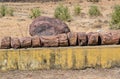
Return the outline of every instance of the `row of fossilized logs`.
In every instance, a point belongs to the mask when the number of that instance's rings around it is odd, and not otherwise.
[[[37,47],[56,47],[71,46],[88,46],[103,45],[110,45],[119,44],[120,42],[120,33],[118,32],[107,32],[103,33],[93,32],[88,33],[82,32],[71,32],[66,34],[61,34],[54,36],[40,36],[26,37],[18,38],[6,37],[2,38],[0,43],[0,45],[1,43],[0,48],[4,49],[13,48],[17,49],[15,48],[22,48]]]

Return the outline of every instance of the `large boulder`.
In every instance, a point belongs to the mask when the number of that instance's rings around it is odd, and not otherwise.
[[[55,35],[59,34],[66,33],[70,32],[70,30],[66,24],[60,20],[58,19],[52,18],[41,16],[37,18],[31,23],[31,24],[29,28],[29,32],[31,36],[36,36],[34,35],[42,36],[46,36]]]
[[[41,36],[40,39],[41,39],[41,43],[43,47],[57,47],[58,45],[58,36]]]

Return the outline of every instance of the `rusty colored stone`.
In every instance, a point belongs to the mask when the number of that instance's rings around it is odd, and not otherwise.
[[[40,47],[41,45],[40,37],[39,36],[35,36],[33,37],[32,38],[32,47]]]
[[[70,30],[67,25],[68,24],[66,24],[60,20],[58,19],[46,17],[41,16],[37,18],[31,23],[31,25],[29,27],[29,32],[31,36],[36,36],[34,35],[43,36],[48,36],[55,35],[59,34],[66,33],[70,32]]]
[[[97,32],[91,32],[87,34],[88,38],[88,45],[98,45],[100,40],[99,39],[99,33]]]
[[[107,32],[105,33],[101,33],[100,36],[102,45],[108,45],[119,44],[120,38],[119,33],[115,32],[117,33],[113,32]]]
[[[24,37],[20,39],[21,46],[22,48],[31,47],[32,45],[31,37]]]
[[[120,42],[120,32],[111,32],[112,36],[113,43],[115,44],[119,44]]]
[[[41,39],[41,43],[43,47],[57,47],[58,45],[58,36],[41,36],[40,39]]]
[[[1,47],[2,49],[6,49],[11,48],[11,37],[5,37],[1,39]]]
[[[21,45],[20,44],[20,40],[17,38],[12,38],[11,41],[11,47],[17,49],[18,47],[19,49]]]
[[[86,46],[87,44],[87,36],[85,32],[78,32],[77,36],[78,34],[78,45],[81,46]]]
[[[68,41],[67,34],[60,34],[58,35],[59,41],[59,46],[68,46]]]
[[[70,32],[66,35],[68,36],[69,45],[72,46],[78,45],[77,44],[77,33],[75,32]]]

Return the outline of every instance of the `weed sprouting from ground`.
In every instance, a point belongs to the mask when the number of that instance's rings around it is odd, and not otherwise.
[[[110,28],[113,29],[120,29],[120,5],[116,5],[114,8],[111,19],[110,24]]]
[[[89,14],[91,17],[96,16],[100,16],[101,14],[101,13],[97,6],[92,5],[91,7],[90,5]]]
[[[30,18],[36,18],[40,16],[41,16],[41,10],[37,8],[35,8],[31,10],[31,13]]]
[[[69,10],[67,6],[60,5],[58,6],[57,6],[54,13],[54,17],[60,19],[64,21],[67,21],[71,19],[71,16]]]

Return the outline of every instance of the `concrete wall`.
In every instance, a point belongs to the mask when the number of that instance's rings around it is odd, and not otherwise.
[[[0,52],[0,70],[4,71],[9,70],[30,70],[47,69],[84,69],[89,67],[90,68],[104,68],[119,67],[120,65],[120,46],[116,45],[118,46],[103,46],[85,47],[65,47],[47,48],[39,48],[21,49],[1,49]]]

